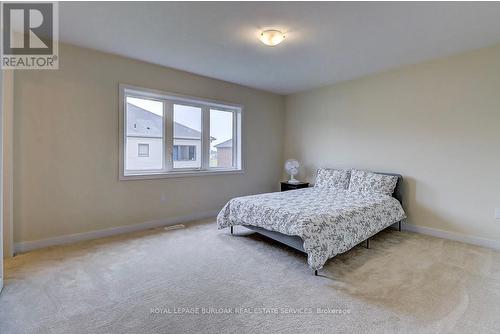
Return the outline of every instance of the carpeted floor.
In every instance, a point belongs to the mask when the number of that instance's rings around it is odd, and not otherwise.
[[[186,229],[171,231],[159,229],[27,253],[7,261],[5,287],[0,299],[0,333],[309,333],[500,333],[500,252],[464,244],[406,232],[384,231],[375,237],[369,250],[359,246],[329,261],[317,278],[307,268],[305,255],[238,227],[234,230],[238,235],[231,236],[228,231],[218,231],[212,220],[189,225]]]

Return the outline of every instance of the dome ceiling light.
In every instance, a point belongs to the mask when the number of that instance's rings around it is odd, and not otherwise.
[[[268,46],[275,46],[281,43],[285,38],[285,34],[280,31],[276,30],[264,30],[259,36],[259,38],[262,43]]]

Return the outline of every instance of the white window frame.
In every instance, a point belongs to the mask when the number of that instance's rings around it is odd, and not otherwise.
[[[152,89],[123,84],[119,84],[119,180],[151,179],[177,177],[223,174],[236,174],[244,172],[243,163],[243,105],[220,101],[183,95]],[[125,171],[126,145],[126,112],[125,100],[127,96],[162,101],[164,106],[163,149],[164,154],[163,161],[163,168],[159,170],[147,171]],[[173,168],[173,107],[175,103],[200,107],[202,111],[202,133],[201,152],[197,152],[201,157],[201,168]],[[215,109],[233,112],[233,168],[209,167],[210,152],[210,109]]]

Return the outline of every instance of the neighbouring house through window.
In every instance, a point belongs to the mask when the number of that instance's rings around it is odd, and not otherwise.
[[[164,92],[154,91],[124,85],[120,85],[120,110],[121,128],[120,153],[122,157],[120,161],[120,177],[124,179],[133,178],[162,177],[199,173],[221,173],[242,171],[241,131],[242,127],[242,106],[189,97],[180,96]]]

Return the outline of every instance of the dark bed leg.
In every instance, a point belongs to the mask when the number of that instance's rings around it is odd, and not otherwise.
[[[314,275],[317,276],[318,276],[318,270],[315,270]]]
[[[370,238],[366,239],[366,248],[369,249],[370,249]]]
[[[402,221],[399,221],[398,224],[398,231],[400,231],[401,233],[402,229]]]
[[[230,233],[233,234],[233,226],[230,226]]]

